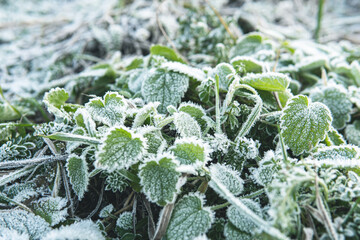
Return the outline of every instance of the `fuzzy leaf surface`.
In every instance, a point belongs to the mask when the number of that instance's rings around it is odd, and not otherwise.
[[[290,83],[290,79],[285,75],[281,73],[262,73],[258,74],[248,74],[243,78],[241,79],[241,83],[247,84],[254,88],[259,90],[272,91],[277,91],[281,92],[286,90]]]
[[[184,197],[176,204],[169,223],[166,235],[168,240],[190,240],[195,238],[207,232],[208,229],[210,228],[213,221],[213,214],[209,208],[203,206],[203,198],[195,194],[191,194]]]
[[[184,112],[174,113],[174,123],[177,131],[179,132],[180,136],[184,138],[193,136],[199,138],[201,137],[201,130],[200,126],[196,120],[188,114]]]
[[[292,98],[284,109],[281,118],[280,127],[282,135],[286,144],[288,145],[295,155],[299,155],[304,152],[308,151],[317,145],[320,141],[324,139],[326,134],[329,130],[332,119],[330,110],[322,103],[312,103],[308,97],[301,95]]]
[[[214,164],[210,166],[210,175],[217,178],[233,195],[239,195],[243,190],[244,189],[243,184],[243,180],[239,177],[239,173],[228,166],[223,164]]]
[[[204,164],[208,161],[209,157],[208,158],[209,151],[207,146],[205,146],[203,142],[195,139],[193,138],[186,138],[184,139],[177,139],[174,144],[174,146],[169,149],[180,163],[181,164],[188,165],[197,164]]]
[[[34,207],[34,211],[36,214],[40,216],[44,219],[52,226],[54,226],[64,220],[65,220],[67,215],[68,215],[66,207],[67,203],[66,199],[65,198],[57,197],[44,197],[46,198],[42,198],[35,203]]]

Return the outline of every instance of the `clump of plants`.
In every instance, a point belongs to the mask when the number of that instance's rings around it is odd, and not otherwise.
[[[205,12],[190,10],[188,19],[182,19],[175,49],[161,45],[152,45],[149,55],[127,59],[115,58],[88,68],[72,79],[46,92],[41,102],[25,98],[11,104],[2,93],[0,105],[0,189],[0,237],[7,239],[239,239],[359,239],[360,159],[360,48],[347,43],[323,45],[310,41],[274,39],[259,32],[251,32],[235,40],[228,33],[232,18],[221,21],[211,11]],[[84,83],[93,84],[90,90]]]

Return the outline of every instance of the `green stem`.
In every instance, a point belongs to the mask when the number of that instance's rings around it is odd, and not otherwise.
[[[319,39],[319,37],[321,29],[321,24],[323,15],[323,11],[325,0],[319,0],[318,3],[318,8],[317,19],[317,23],[316,28],[314,34],[314,38],[317,42]]]
[[[214,211],[217,210],[224,208],[230,205],[230,203],[228,202],[225,203],[217,205],[211,207],[210,209]]]
[[[174,116],[170,116],[166,118],[161,121],[157,124],[156,124],[158,128],[162,128],[173,121],[174,120]]]
[[[355,210],[357,206],[360,202],[360,197],[355,201],[357,202],[354,202],[350,210],[345,217],[345,218],[342,223],[342,226],[346,226],[345,225],[349,220],[351,216]]]
[[[217,74],[215,77],[216,82],[215,83],[215,91],[216,109],[216,131],[217,133],[221,133],[222,132],[221,129],[220,112],[220,105],[219,88],[219,77]]]
[[[197,191],[201,193],[205,193],[208,187],[208,182],[209,181],[206,180],[202,181],[202,182]]]
[[[278,128],[279,136],[282,152],[284,161],[287,165],[289,163],[288,159],[285,145],[283,139],[279,125]]]

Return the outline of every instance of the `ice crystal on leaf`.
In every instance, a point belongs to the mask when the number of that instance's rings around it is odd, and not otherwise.
[[[237,40],[236,45],[231,49],[229,54],[231,58],[233,58],[237,56],[252,56],[259,57],[261,51],[268,50],[272,50],[272,46],[271,44],[266,42],[261,34],[257,33],[250,33]]]
[[[258,150],[260,146],[259,142],[249,138],[241,137],[240,139],[239,137],[235,143],[236,145],[234,149],[238,157],[244,159],[254,159],[258,156],[259,152],[259,150]]]
[[[345,129],[345,133],[346,137],[349,142],[350,143],[354,144],[358,146],[360,146],[360,120],[356,120],[352,123],[354,124],[349,124]]]
[[[245,56],[237,56],[230,61],[234,68],[240,68],[240,70],[247,72],[259,73],[263,71],[264,65],[263,63],[251,57]]]
[[[205,110],[199,105],[190,102],[186,103],[181,103],[178,109],[180,113],[181,112],[184,112],[188,114],[192,117],[198,122],[201,127],[201,129],[205,128],[207,123],[206,124],[206,120],[203,118],[207,116],[206,115]]]
[[[116,171],[113,172],[107,173],[107,175],[105,181],[106,187],[105,185],[105,190],[110,190],[113,192],[119,191],[120,192],[124,191],[128,184],[125,178],[119,173]]]
[[[214,79],[215,79],[216,74],[219,78],[219,85],[220,89],[227,90],[231,83],[234,78],[234,76],[236,72],[232,65],[231,65],[227,63],[220,63],[209,73],[210,77]]]
[[[161,68],[167,69],[172,71],[186,75],[189,77],[193,78],[200,82],[204,80],[206,76],[205,73],[197,68],[194,68],[182,63],[178,62],[166,62],[161,65]]]
[[[34,212],[38,215],[40,216],[47,221],[50,225],[50,226],[54,226],[61,222],[65,220],[67,215],[68,215],[66,206],[67,204],[67,200],[63,198],[59,197],[46,197],[40,199],[34,203]]]
[[[118,170],[130,167],[133,164],[137,163],[142,155],[144,154],[147,147],[146,141],[141,135],[137,134],[130,130],[125,127],[121,127],[117,128],[116,127],[111,129],[105,137],[103,144],[101,144],[99,152],[97,150],[95,166],[98,168],[103,169],[110,171]]]
[[[181,174],[176,170],[178,163],[172,155],[168,154],[161,154],[155,159],[150,159],[142,165],[140,167],[140,171],[139,175],[141,180],[140,182],[143,187],[144,192],[151,202],[155,202],[161,206],[165,205],[174,201],[176,194],[179,190],[178,182]]]
[[[237,228],[242,231],[252,234],[257,226],[257,224],[253,222],[254,221],[250,218],[238,208],[235,206],[230,206],[227,211],[227,215],[231,223]],[[262,218],[262,212],[259,204],[250,199],[242,199],[241,202],[257,215]]]
[[[120,214],[119,217],[116,222],[116,226],[122,229],[127,230],[132,230],[133,228],[133,214],[130,212],[124,212]]]
[[[187,165],[205,165],[206,163],[209,159],[209,152],[210,154],[209,146],[202,141],[194,138],[185,138],[183,139],[177,139],[174,144],[170,149],[169,147],[169,151],[173,153],[175,157],[180,163],[180,164]]]
[[[9,211],[0,212],[0,233],[7,230],[12,230],[16,231],[20,235],[26,234],[32,239],[39,239],[50,230],[49,224],[42,218],[31,213],[27,212],[23,210],[13,210]]]
[[[240,178],[239,173],[235,170],[234,170],[229,166],[222,164],[214,164],[210,166],[210,175],[217,178],[233,195],[239,195],[243,190],[243,183],[244,181]]]
[[[138,132],[142,133],[147,142],[148,147],[147,149],[148,153],[152,153],[155,154],[160,153],[164,151],[167,145],[167,143],[163,137],[160,130],[157,128],[152,126],[148,126],[143,128]]]
[[[43,240],[57,240],[61,239],[72,240],[84,239],[89,240],[105,240],[105,238],[102,234],[97,225],[90,220],[85,220],[83,221],[77,222],[67,226],[63,226],[58,229],[55,229],[47,233],[42,239]]]
[[[114,210],[114,206],[111,204],[110,204],[106,206],[100,211],[99,216],[101,218],[105,218],[110,216],[110,215]]]
[[[150,103],[149,103],[140,109],[136,114],[132,127],[135,128],[140,126],[143,125],[146,120],[152,115],[157,115],[157,109],[160,103],[158,102],[154,103],[152,102]]]
[[[79,108],[75,113],[74,116],[77,126],[81,127],[87,130],[87,132],[91,137],[95,137],[96,135],[96,125],[94,121],[87,110],[83,108]]]
[[[176,106],[181,100],[188,88],[189,84],[189,79],[186,75],[175,72],[162,69],[151,69],[148,76],[143,83],[141,91],[144,98],[146,102],[160,102],[159,110],[162,114],[166,112],[166,107],[170,105]]]
[[[74,191],[80,200],[81,199],[82,199],[84,195],[87,190],[87,187],[89,183],[88,168],[87,163],[84,156],[80,157],[74,154],[72,154],[68,157],[66,167],[70,181],[71,184]]]
[[[225,224],[224,231],[224,235],[227,240],[251,240],[253,239],[251,235],[251,234],[242,231],[237,228],[230,222],[229,222]]]
[[[174,124],[181,137],[185,138],[187,137],[191,137],[193,136],[199,138],[201,137],[201,130],[200,126],[196,120],[188,114],[184,112],[174,113]]]
[[[276,91],[280,92],[285,91],[288,87],[290,83],[290,78],[285,75],[286,74],[278,73],[265,73],[255,74],[251,73],[249,74],[248,74],[239,81],[242,83],[247,84],[254,88],[259,90],[272,91]]]
[[[181,199],[176,204],[170,220],[168,228],[166,233],[167,239],[172,240],[190,240],[195,238],[206,232],[210,227],[213,221],[214,217],[212,211],[208,208],[203,206],[204,202],[203,197],[196,194],[190,194],[185,196]]]
[[[344,87],[337,85],[330,84],[327,86],[313,89],[310,93],[310,98],[315,102],[319,102],[324,104],[330,109],[333,119],[332,124],[336,129],[340,129],[345,128],[346,122],[350,121],[350,115],[352,108],[352,104],[350,100]]]
[[[282,135],[286,144],[288,145],[295,155],[299,155],[305,151],[309,151],[321,141],[324,139],[326,134],[329,130],[332,119],[330,110],[322,103],[312,103],[308,97],[301,95],[299,95],[294,97],[288,102],[286,107],[283,109],[283,113],[281,117],[280,127]]]
[[[60,88],[51,89],[51,90],[45,94],[43,101],[45,104],[49,112],[55,115],[55,117],[62,119],[70,119],[70,117],[68,113],[64,110],[63,106],[68,99],[69,95],[64,89]]]
[[[95,98],[91,99],[85,106],[85,107],[90,114],[94,120],[101,122],[109,126],[122,125],[125,119],[126,115],[127,105],[123,96],[115,92],[109,92],[105,94],[104,99],[99,98]]]

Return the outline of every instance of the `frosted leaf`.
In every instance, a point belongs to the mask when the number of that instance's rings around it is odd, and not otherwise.
[[[174,72],[180,73],[192,78],[196,79],[197,81],[202,82],[206,77],[205,73],[203,71],[193,67],[177,62],[166,62],[162,64],[161,67],[162,68],[170,70]]]
[[[348,89],[348,90],[351,102],[356,105],[357,108],[360,109],[360,89],[359,87],[351,86]]]
[[[225,224],[224,231],[224,235],[227,240],[252,240],[253,238],[251,235],[238,229],[230,222],[229,222]]]
[[[346,143],[346,142],[344,138],[335,128],[331,127],[328,133],[327,134],[330,140],[332,145],[338,146]]]
[[[165,139],[164,139],[160,130],[152,126],[150,126],[141,130],[141,132],[146,140],[147,140],[148,145],[147,152],[155,154],[160,153],[164,151],[167,145],[167,143]]]
[[[240,230],[251,234],[257,228],[257,224],[242,211],[238,208],[236,206],[232,205],[227,210],[227,216],[230,221],[234,226]],[[262,218],[262,212],[259,204],[250,199],[241,199],[240,201],[252,211],[257,215]]]
[[[178,109],[180,112],[184,112],[188,114],[196,120],[200,125],[202,129],[206,127],[207,123],[205,119],[204,121],[204,117],[206,116],[205,110],[199,105],[189,102],[187,103],[181,103]]]
[[[140,91],[141,91],[142,82],[147,78],[148,74],[148,69],[135,69],[130,72],[129,71],[128,82],[128,87],[131,92],[136,93]]]
[[[322,56],[317,57],[315,56],[309,56],[304,58],[294,66],[298,69],[300,70],[298,71],[309,71],[323,67],[327,67],[329,63],[328,64],[328,59]]]
[[[170,105],[176,106],[181,100],[188,88],[189,84],[189,79],[186,75],[162,69],[150,69],[149,74],[145,80],[142,85],[142,94],[146,102],[160,102],[159,110],[162,114],[166,112],[166,107]]]
[[[324,165],[339,167],[350,167],[357,166],[360,162],[360,150],[358,147],[350,145],[341,145],[343,146],[338,146],[324,147],[319,149],[313,154],[312,158],[307,158],[305,162],[310,162],[319,166]]]
[[[174,120],[173,122],[175,126],[177,131],[180,135],[180,136],[184,138],[193,136],[199,138],[201,138],[201,130],[200,126],[196,120],[188,114],[184,112],[179,112],[174,114]]]
[[[14,183],[5,187],[5,188],[1,191],[7,195],[7,197],[8,197],[17,202],[22,202],[29,199],[37,197],[40,193],[40,189],[36,189],[36,184],[28,182],[24,183]]]
[[[29,240],[30,238],[28,234],[26,233],[19,233],[15,230],[11,229],[1,229],[0,227],[0,240]]]
[[[176,204],[169,223],[166,234],[167,239],[172,240],[191,240],[205,233],[209,230],[214,219],[213,213],[208,207],[204,207],[204,202],[203,197],[198,194],[189,194],[180,199],[177,204]]]
[[[273,163],[277,161],[277,160],[273,151],[268,151],[267,153],[266,151],[264,158],[258,163],[259,167],[257,168],[251,168],[250,171],[252,172],[253,176],[252,176],[256,183],[257,183],[262,186],[266,186],[271,183],[274,178],[274,177],[278,170],[277,169],[275,164]]]
[[[79,200],[83,198],[84,195],[87,190],[87,187],[89,183],[88,168],[87,163],[84,156],[80,157],[74,154],[71,154],[68,158],[67,160],[66,167],[70,181],[71,184],[74,191],[78,197]]]
[[[346,138],[349,142],[350,143],[355,145],[360,146],[360,120],[356,120],[351,124],[347,125],[346,129],[345,127],[345,132]]]
[[[258,33],[250,33],[237,40],[236,45],[232,48],[231,49],[229,54],[230,58],[233,58],[237,56],[246,56],[257,55],[255,54],[264,50],[270,50],[272,49],[272,45],[263,41],[263,36]]]
[[[209,76],[214,79],[215,79],[216,74],[219,78],[219,85],[220,89],[227,90],[234,78],[233,76],[234,76],[236,72],[232,65],[227,63],[220,63],[211,71],[209,72]]]
[[[67,112],[63,109],[63,106],[68,99],[69,98],[69,94],[64,90],[66,89],[59,88],[55,88],[53,89],[52,89],[44,95],[43,101],[47,108],[49,112],[53,114],[58,118],[69,119],[70,117]]]
[[[214,164],[210,166],[210,176],[215,176],[231,193],[235,195],[239,195],[243,190],[244,189],[243,184],[244,181],[240,178],[239,173],[235,170],[228,166],[223,164]]]
[[[262,72],[263,67],[264,67],[262,62],[258,61],[255,59],[251,57],[245,56],[238,56],[234,58],[229,62],[236,68],[238,67],[248,72],[258,73]]]
[[[77,125],[78,126],[83,128],[87,130],[88,134],[92,137],[95,137],[96,135],[96,125],[92,118],[87,110],[83,108],[78,108],[74,115],[74,118]]]
[[[111,129],[105,137],[104,141],[100,146],[100,150],[96,152],[96,157],[95,166],[98,168],[107,170],[111,172],[112,171],[127,168],[134,164],[138,162],[145,152],[147,145],[144,138],[141,135],[133,133],[133,132],[125,127],[115,128],[117,127]]]
[[[115,193],[116,191],[123,192],[128,185],[128,184],[125,178],[120,174],[115,171],[108,174],[105,181],[106,186],[105,189],[106,190],[110,190]]]
[[[332,119],[330,111],[323,103],[312,103],[310,99],[303,95],[298,95],[289,100],[287,106],[283,109],[283,113],[280,119],[280,125],[281,133],[284,139],[284,142],[288,145],[295,155],[299,155],[305,151],[309,151],[325,138],[327,132],[329,131]]]
[[[156,159],[150,159],[145,163],[140,166],[140,183],[143,187],[143,191],[151,202],[155,202],[162,207],[168,203],[172,203],[175,199],[176,194],[179,190],[178,182],[181,174],[176,170],[178,164],[173,156],[169,154],[162,154],[158,155]]]
[[[359,62],[355,60],[355,61],[352,62],[350,66],[351,68],[351,73],[354,79],[355,83],[355,85],[360,86],[360,66]]]
[[[100,211],[99,216],[101,218],[105,218],[110,216],[110,215],[114,210],[114,206],[111,204],[110,204],[106,206]]]
[[[72,240],[105,240],[105,238],[102,234],[97,225],[90,220],[82,220],[84,221],[77,222],[67,226],[63,226],[58,229],[55,229],[47,233],[45,237],[41,239],[43,240],[57,240],[61,239]]]
[[[207,141],[209,142],[211,149],[215,152],[220,152],[224,155],[226,155],[227,154],[232,142],[228,139],[226,135],[222,133],[215,133],[214,136],[207,136]]]
[[[124,212],[120,214],[119,217],[116,222],[116,226],[122,229],[127,230],[132,230],[133,228],[133,216],[131,212]]]
[[[132,127],[135,128],[140,126],[143,125],[146,120],[147,119],[152,115],[157,115],[157,109],[160,103],[156,102],[157,103],[150,102],[152,103],[149,103],[137,111]]]
[[[174,144],[170,149],[169,147],[169,151],[173,153],[176,159],[177,160],[183,165],[192,165],[203,166],[207,163],[206,162],[210,160],[209,156],[210,152],[209,147],[207,144],[200,140],[194,139],[196,138],[185,138],[181,139],[177,139]]]
[[[258,150],[260,146],[259,142],[248,138],[242,137],[237,139],[236,138],[235,146],[234,150],[238,157],[244,159],[255,159],[259,154],[259,150]]]
[[[330,84],[332,85],[317,88],[313,89],[310,93],[310,98],[315,102],[319,102],[324,104],[330,109],[333,119],[332,124],[336,129],[340,129],[345,128],[346,122],[350,121],[350,116],[352,108],[352,103],[347,95],[347,91],[340,85],[336,85]]]
[[[6,229],[11,230],[15,230],[18,234],[23,235],[21,234],[26,234],[32,239],[39,239],[50,230],[49,224],[42,218],[31,213],[27,212],[23,210],[13,210],[7,211],[0,212],[0,233],[6,230]]]
[[[168,47],[161,45],[152,45],[150,49],[150,53],[153,55],[157,55],[162,56],[169,60],[169,61],[173,61],[183,63],[185,63],[185,61],[172,49]]]
[[[280,92],[285,91],[288,87],[290,83],[291,80],[285,74],[272,72],[267,72],[269,73],[262,73],[256,74],[250,73],[248,74],[239,81],[242,83],[247,84],[254,88],[259,90],[272,91],[276,91]]]
[[[35,213],[40,216],[47,221],[50,225],[50,226],[54,226],[61,222],[65,220],[67,215],[68,215],[66,206],[67,204],[67,200],[63,198],[59,197],[44,197],[46,198],[42,198],[35,202],[33,208]]]
[[[123,125],[126,115],[127,107],[124,97],[116,92],[107,92],[104,97],[104,99],[97,97],[92,99],[87,103],[86,103],[85,107],[90,114],[94,120],[101,122],[109,126],[119,125]]]

